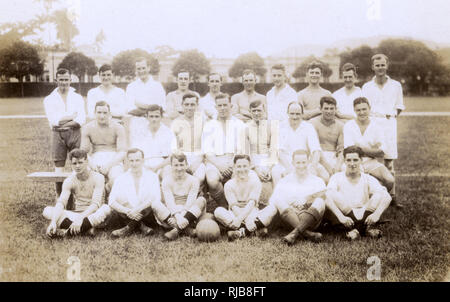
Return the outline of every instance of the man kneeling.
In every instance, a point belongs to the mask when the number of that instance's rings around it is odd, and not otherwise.
[[[155,203],[160,203],[161,197],[159,180],[156,174],[150,170],[144,169],[144,154],[142,150],[135,148],[128,150],[126,156],[130,166],[129,170],[116,178],[109,196],[109,205],[126,226],[112,232],[112,237],[120,237],[127,236],[134,232],[138,227],[144,235],[149,235],[153,233],[153,229],[145,225],[144,222],[147,218],[151,218],[152,213],[152,205]]]
[[[172,229],[164,235],[167,240],[175,240],[181,232],[193,237],[195,236],[195,228],[197,221],[205,211],[206,205],[206,200],[202,196],[198,197],[200,185],[200,182],[198,178],[187,173],[188,165],[186,155],[182,153],[175,153],[170,156],[171,172],[165,175],[162,182],[162,190],[164,198],[164,203],[157,203],[153,204],[154,209],[157,220],[163,227]]]
[[[46,232],[47,236],[52,237],[64,237],[68,233],[72,235],[82,234],[88,232],[93,235],[94,227],[102,223],[110,212],[108,205],[102,205],[105,182],[104,176],[89,169],[86,150],[74,149],[69,154],[69,159],[71,162],[74,173],[64,180],[61,193],[54,207],[46,207],[43,212],[43,216],[47,219],[51,220]],[[71,194],[73,194],[74,206],[74,210],[67,210],[68,201]]]
[[[282,220],[294,228],[288,235],[283,238],[283,241],[289,244],[294,244],[297,237],[301,235],[306,238],[314,241],[318,241],[322,238],[322,234],[317,232],[312,232],[320,225],[325,209],[325,203],[324,199],[326,187],[324,181],[320,178],[310,173],[308,167],[308,158],[307,151],[303,150],[297,150],[293,152],[292,161],[295,171],[282,178],[276,186],[272,195],[269,200],[268,208],[275,206],[280,215]]]
[[[326,205],[329,210],[326,215],[333,224],[341,224],[351,231],[347,232],[347,237],[352,240],[357,239],[360,235],[360,233],[377,238],[381,236],[381,231],[372,227],[379,221],[381,216],[390,204],[391,198],[385,187],[382,186],[373,176],[361,172],[361,167],[363,152],[360,147],[355,146],[351,146],[344,149],[344,158],[346,166],[346,171],[337,173],[331,177],[328,186]]]
[[[261,182],[256,172],[250,170],[250,157],[247,155],[236,155],[233,160],[234,164],[234,177],[225,183],[224,189],[225,197],[228,203],[228,210],[223,207],[218,207],[214,213],[215,218],[224,226],[229,230],[227,234],[230,241],[243,237],[257,230],[257,227],[255,223],[256,217],[259,212],[258,208],[258,204],[262,188]]]

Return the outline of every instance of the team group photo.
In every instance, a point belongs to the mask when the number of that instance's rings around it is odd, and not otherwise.
[[[286,60],[283,56],[262,59],[255,52],[240,56],[228,70],[202,62],[207,58],[196,50],[163,57],[138,50],[109,59],[97,61],[73,52],[56,65],[54,49],[44,61],[39,74],[20,53],[29,42],[9,42],[19,27],[35,26],[33,23],[6,23],[0,38],[8,47],[0,47],[0,120],[2,148],[1,180],[0,281],[400,281],[448,281],[448,167],[448,132],[450,53],[414,40],[387,38],[372,47],[365,45],[339,52],[336,48],[324,55],[318,50],[305,59]],[[36,1],[48,15],[55,7],[69,5],[65,16],[75,30],[82,33],[83,9],[77,19],[70,17],[69,10],[87,6],[81,2]],[[383,0],[363,4],[369,22],[384,22],[376,18],[378,10],[388,11]],[[163,51],[176,53],[171,47],[164,47]],[[23,57],[14,62],[14,52]],[[165,79],[165,65],[171,72]],[[17,76],[20,68],[26,69],[23,75]],[[156,10],[156,4],[146,4]]]

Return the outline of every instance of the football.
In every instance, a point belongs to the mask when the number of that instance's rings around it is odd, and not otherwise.
[[[212,242],[218,240],[220,236],[220,230],[219,226],[216,221],[215,221],[211,219],[204,219],[200,221],[199,221],[196,227],[196,233],[197,237],[200,241],[207,242]]]

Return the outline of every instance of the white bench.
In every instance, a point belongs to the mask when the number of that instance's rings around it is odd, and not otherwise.
[[[62,182],[73,172],[35,172],[31,173],[26,176],[32,180],[39,182]]]

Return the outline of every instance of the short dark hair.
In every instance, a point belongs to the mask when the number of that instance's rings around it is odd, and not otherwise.
[[[334,105],[335,107],[337,106],[337,102],[336,101],[333,97],[329,96],[323,96],[320,100],[320,108],[322,108],[325,103]]]
[[[359,104],[365,103],[368,104],[368,105],[370,109],[370,104],[367,98],[365,97],[359,97],[355,99],[354,99],[353,103],[353,107],[354,107]]]
[[[318,68],[319,68],[322,74],[323,71],[323,66],[321,62],[317,61],[312,61],[314,62],[309,63],[307,67],[307,70]]]
[[[271,69],[271,70],[275,69],[276,70],[283,70],[281,71],[286,72],[286,69],[284,65],[282,64],[276,64],[272,66]]]
[[[135,65],[138,61],[139,62],[145,61],[148,67],[149,63],[149,60],[147,58],[143,57],[137,57],[135,61]]]
[[[249,75],[249,74],[253,74],[256,80],[256,74],[254,70],[250,69],[245,69],[243,72],[242,76]]]
[[[264,108],[264,102],[263,104],[262,100],[257,99],[253,101],[249,104],[249,109],[255,108],[261,106],[262,104]]]
[[[180,162],[186,162],[187,164],[187,158],[185,154],[181,152],[176,152],[170,155],[170,163],[172,164],[173,159],[177,159]]]
[[[344,158],[345,158],[347,154],[352,153],[357,153],[360,159],[361,158],[362,158],[364,154],[363,150],[359,147],[354,145],[350,146],[349,146],[343,150],[343,154]]]
[[[382,59],[385,59],[387,64],[389,64],[389,59],[385,54],[379,53],[380,54],[376,54],[371,57],[371,62],[372,66],[374,62],[376,60]]]
[[[231,102],[230,96],[226,93],[220,93],[215,97],[215,101],[217,101],[219,99],[224,99],[224,98],[228,99],[229,102]]]
[[[149,112],[154,111],[159,111],[162,118],[163,112],[164,112],[162,107],[156,104],[151,104],[150,106],[149,104],[145,110],[146,110],[146,114],[147,116]]]
[[[292,155],[292,159],[294,159],[296,155],[303,155],[303,154],[307,156],[308,157],[309,155],[308,151],[303,149],[298,149],[294,151]]]
[[[219,73],[215,72],[213,72],[209,74],[207,78],[208,82],[210,81],[210,77],[214,75],[218,75],[220,79],[221,83],[222,81],[222,77]]]
[[[185,69],[182,69],[178,71],[177,74],[178,77],[178,74],[183,73],[188,73],[190,76],[190,72],[189,71]]]
[[[185,99],[190,98],[195,98],[197,103],[198,103],[199,99],[199,98],[198,94],[197,94],[193,92],[188,92],[184,94],[182,98],[182,104],[184,103]]]
[[[302,114],[304,113],[304,109],[302,104],[300,102],[296,101],[292,101],[288,104],[287,109],[287,113],[289,113],[289,110],[292,105],[297,104],[301,107]]]
[[[103,72],[110,70],[112,71],[112,66],[109,64],[103,64],[99,69],[99,74],[101,74]]]
[[[94,112],[96,112],[97,107],[101,106],[105,106],[109,109],[107,110],[110,111],[110,105],[105,101],[99,101],[97,102],[96,103],[94,108]]]
[[[354,64],[350,63],[346,63],[342,66],[341,70],[342,72],[353,71],[355,76],[357,75],[356,68],[356,66]]]
[[[85,150],[77,148],[75,148],[69,153],[68,157],[71,162],[73,158],[80,159],[87,159],[87,152]]]
[[[243,154],[238,154],[236,155],[235,155],[233,159],[233,163],[236,164],[237,161],[241,159],[245,159],[248,160],[249,164],[251,161],[249,155]]]
[[[64,75],[68,74],[69,76],[71,75],[71,71],[69,69],[65,68],[58,68],[56,74],[56,76],[60,75]]]
[[[132,154],[137,153],[141,153],[143,159],[144,157],[144,153],[141,149],[137,148],[132,148],[128,149],[128,150],[126,154],[127,159],[129,155]]]

